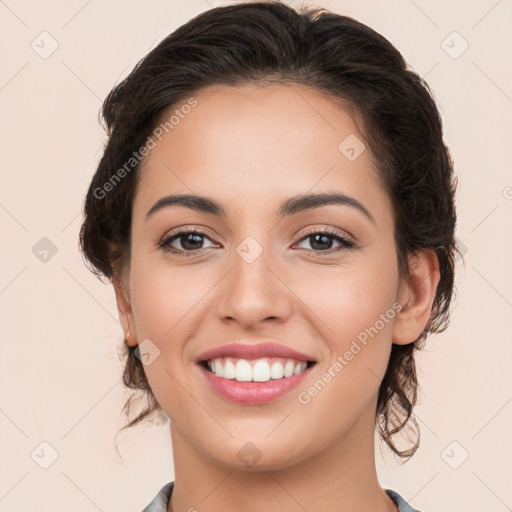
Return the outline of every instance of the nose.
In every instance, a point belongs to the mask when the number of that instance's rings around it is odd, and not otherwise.
[[[270,256],[270,250],[264,250],[253,262],[246,261],[235,252],[231,269],[225,277],[220,292],[220,299],[217,304],[217,312],[218,318],[225,322],[237,323],[240,328],[251,329],[267,326],[268,322],[279,323],[286,321],[292,310],[292,293],[280,275],[279,266]]]

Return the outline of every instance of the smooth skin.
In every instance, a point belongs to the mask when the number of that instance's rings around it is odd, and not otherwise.
[[[348,112],[317,90],[298,84],[265,86],[214,86],[195,94],[197,105],[147,154],[133,204],[130,263],[116,272],[114,283],[119,316],[131,346],[149,338],[160,350],[159,356],[144,368],[155,397],[170,419],[176,483],[168,511],[184,512],[193,507],[202,512],[260,512],[397,511],[397,507],[379,485],[375,468],[374,425],[379,385],[385,373],[392,344],[408,344],[418,338],[428,321],[439,278],[438,262],[433,251],[424,251],[410,257],[410,279],[399,277],[391,202],[376,176],[376,167],[368,148],[352,162],[337,147],[350,134],[361,136]],[[214,393],[194,359],[205,350],[238,341],[253,343],[271,340],[314,356],[317,362],[305,383],[274,402],[258,405],[236,404]],[[298,402],[298,393],[311,387],[360,334],[399,302],[402,308],[307,405]],[[326,205],[279,218],[277,211],[282,202],[298,194],[340,192],[360,202],[373,219],[351,205]],[[210,197],[222,205],[227,214],[223,217],[176,205],[160,209],[146,219],[148,211],[160,198],[172,194],[194,194]],[[264,251],[250,264],[235,250],[248,237],[252,237]],[[262,456],[253,466],[247,467],[238,453],[250,442]],[[186,227],[205,234],[200,238],[178,237],[163,249],[158,243]],[[312,234],[330,229],[355,244],[349,250],[332,236],[318,243]],[[191,257],[182,254],[198,249]]]

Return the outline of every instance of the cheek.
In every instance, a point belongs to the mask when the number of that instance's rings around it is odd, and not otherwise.
[[[147,347],[158,355],[151,364],[143,366],[150,385],[159,402],[167,410],[168,391],[173,397],[173,404],[180,398],[180,384],[184,385],[192,378],[189,372],[190,354],[186,353],[188,339],[194,339],[205,320],[204,309],[205,300],[209,290],[213,289],[219,278],[208,265],[203,267],[172,266],[166,259],[142,253],[133,255],[131,263],[131,299],[138,341],[151,340]]]
[[[315,324],[326,344],[328,357],[320,362],[316,379],[310,383],[310,387],[299,389],[297,398],[302,412],[306,414],[313,430],[321,429],[325,436],[324,440],[318,439],[318,444],[349,429],[355,418],[360,417],[364,411],[374,410],[372,405],[376,399],[381,381],[386,371],[392,344],[392,327],[396,312],[396,293],[398,277],[398,271],[391,258],[387,263],[370,265],[360,268],[346,268],[330,275],[316,275],[314,287],[310,288],[305,301],[314,315],[310,313],[310,322]],[[328,410],[329,421],[325,421]]]
[[[324,334],[326,340],[330,340],[329,346],[333,357],[338,353],[346,351],[352,340],[359,338],[364,340],[364,334],[370,329],[374,338],[379,339],[386,343],[390,342],[391,327],[395,312],[393,305],[396,299],[398,283],[398,269],[392,257],[386,261],[377,261],[336,268],[327,268],[319,272],[312,273],[308,279],[301,279],[294,288],[316,317],[315,323]],[[377,335],[374,330],[375,325],[378,331]]]
[[[183,268],[173,268],[156,258],[142,255],[134,255],[131,264],[131,290],[132,306],[138,341],[145,343],[152,359],[150,363],[143,366],[149,385],[159,404],[170,417],[175,417],[178,412],[187,410],[187,394],[183,392],[183,386],[187,387],[190,376],[183,360],[184,347],[187,340],[194,336],[194,331],[200,324],[199,311],[202,297],[205,293],[194,273]],[[145,351],[141,344],[141,354]]]
[[[131,287],[133,311],[138,335],[140,339],[147,338],[154,339],[156,343],[165,344],[166,350],[172,347],[177,349],[178,333],[183,334],[183,329],[190,324],[200,308],[200,299],[213,284],[211,273],[207,271],[200,274],[192,268],[172,266],[163,259],[142,255],[132,259]],[[173,344],[166,342],[172,340]]]
[[[359,416],[376,398],[380,384],[386,370],[392,345],[392,327],[396,312],[396,298],[398,282],[398,270],[392,247],[388,258],[374,257],[370,252],[356,264],[337,268],[327,268],[315,274],[312,284],[308,289],[304,281],[298,294],[305,298],[305,302],[314,315],[310,313],[310,322],[315,324],[326,344],[325,359],[320,362],[317,379],[311,388],[300,390],[299,403],[307,405],[306,410],[316,413],[311,417],[321,418],[316,427],[320,428],[323,415],[322,411],[330,410],[336,419],[334,423],[344,429],[353,418]],[[343,407],[333,410],[334,403]]]

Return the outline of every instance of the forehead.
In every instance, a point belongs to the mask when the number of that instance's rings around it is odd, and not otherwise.
[[[345,152],[347,139],[358,153],[364,146],[361,135],[349,112],[322,92],[303,85],[294,84],[264,86],[216,86],[201,90],[194,95],[195,107],[180,110],[180,106],[187,104],[187,99],[173,106],[163,119],[169,119],[174,112],[173,124],[149,153],[143,163],[134,209],[147,208],[166,193],[204,193],[239,205],[242,199],[246,207],[252,202],[261,206],[261,199],[306,192],[312,189],[336,189],[352,195],[363,194],[369,197],[382,194],[376,176],[374,164],[369,150],[364,150],[356,159],[348,158]]]

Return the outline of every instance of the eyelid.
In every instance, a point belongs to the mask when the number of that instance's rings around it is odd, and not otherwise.
[[[181,225],[183,226],[178,226],[167,232],[159,239],[158,245],[159,245],[167,240],[171,237],[178,234],[197,233],[213,240],[212,238],[223,238],[219,235],[213,235],[213,233],[210,229],[205,226],[199,225]]]
[[[353,244],[356,245],[356,239],[351,234],[344,230],[330,226],[324,226],[316,225],[307,229],[300,237],[299,241],[310,235],[318,233],[326,233],[333,236],[337,236],[344,239]]]

